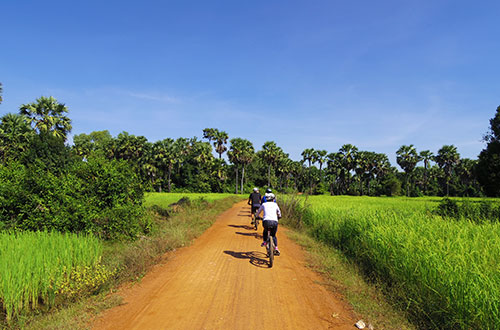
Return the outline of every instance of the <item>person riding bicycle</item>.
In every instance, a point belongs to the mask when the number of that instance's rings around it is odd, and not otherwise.
[[[262,197],[260,193],[258,188],[253,188],[253,192],[250,195],[248,201],[248,205],[251,205],[251,214],[253,215],[259,208],[261,204],[261,201]],[[254,219],[252,216],[252,219],[251,224],[254,224]]]
[[[269,188],[267,188],[266,191],[265,195],[262,197],[261,204],[263,204],[269,201],[266,197],[266,195],[271,194],[272,194],[272,190]],[[274,200],[275,204],[277,202],[275,196]]]
[[[261,246],[265,247],[267,243],[268,233],[268,229],[270,230],[270,234],[273,239],[275,247],[275,254],[277,255],[281,254],[278,248],[276,233],[278,228],[278,221],[281,217],[281,211],[277,203],[272,203],[275,199],[275,195],[272,193],[266,193],[265,196],[267,202],[262,204],[255,215],[258,216],[263,212],[263,221],[262,223],[264,228],[263,233],[263,242]]]

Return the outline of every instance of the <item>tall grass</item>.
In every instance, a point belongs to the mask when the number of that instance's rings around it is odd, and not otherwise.
[[[413,199],[315,196],[309,198],[303,221],[315,237],[340,249],[359,264],[368,274],[385,283],[385,288],[422,328],[499,329],[500,323],[500,223],[476,224],[472,218],[452,222],[430,212],[438,206],[438,199],[430,198]]]
[[[236,196],[242,196],[244,195],[239,195],[223,193],[164,193],[150,192],[145,194],[145,199],[144,206],[149,207],[155,205],[163,208],[167,208],[170,204],[175,203],[184,197],[186,197],[191,200],[202,199],[208,202],[211,202],[229,197]]]
[[[99,240],[92,236],[79,236],[75,234],[66,234],[42,232],[23,232],[15,233],[1,232],[0,237],[0,303],[8,321],[23,310],[36,308],[41,300],[43,304],[52,305],[55,300],[56,293],[64,283],[68,283],[68,279],[74,270],[96,265],[99,261],[102,254],[102,245]]]

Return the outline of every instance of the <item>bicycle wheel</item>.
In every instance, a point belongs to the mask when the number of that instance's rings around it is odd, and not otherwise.
[[[273,267],[274,259],[274,250],[275,250],[274,246],[274,242],[270,234],[270,231],[268,231],[268,236],[269,258],[269,266],[270,268]]]

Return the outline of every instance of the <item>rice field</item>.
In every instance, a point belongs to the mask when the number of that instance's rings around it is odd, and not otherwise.
[[[150,192],[145,194],[145,201],[144,205],[147,207],[154,205],[161,206],[159,207],[167,208],[170,204],[175,203],[185,196],[191,200],[203,199],[210,202],[232,196],[242,196],[242,199],[246,197],[242,195],[215,193],[162,193]]]
[[[81,236],[74,234],[67,234],[40,232],[28,232],[12,233],[2,232],[0,236],[0,305],[6,314],[8,320],[22,311],[36,308],[40,301],[49,306],[54,303],[57,292],[61,290],[63,285],[67,285],[69,276],[74,275],[72,271],[92,268],[99,263],[102,253],[102,244],[97,238],[90,236]]]
[[[306,226],[315,237],[340,249],[363,268],[366,273],[385,283],[385,287],[401,308],[406,309],[413,320],[424,328],[442,329],[446,328],[471,329],[500,329],[500,223],[477,224],[471,219],[454,220],[444,219],[430,211],[438,206],[439,198],[397,198],[312,196],[307,198],[304,220]]]

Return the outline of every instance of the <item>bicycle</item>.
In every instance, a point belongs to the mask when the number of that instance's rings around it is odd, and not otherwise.
[[[253,217],[254,227],[256,231],[258,230],[258,226],[260,218],[254,214],[253,213]]]
[[[260,219],[256,214],[258,207],[256,210],[252,205],[251,213],[252,223],[254,226],[255,230],[258,230],[258,224]]]
[[[266,243],[267,255],[269,259],[269,268],[273,267],[274,262],[275,248],[274,241],[271,235],[271,228],[274,228],[272,227],[267,227],[267,238]]]

